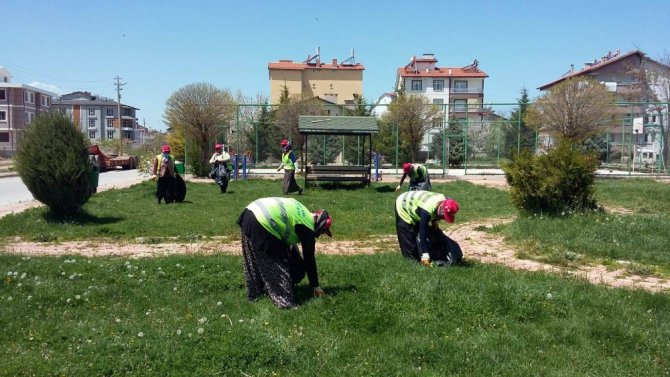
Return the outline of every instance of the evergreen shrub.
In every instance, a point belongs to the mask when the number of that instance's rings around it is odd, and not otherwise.
[[[502,167],[511,190],[510,194],[514,204],[520,211],[528,214],[561,215],[573,212],[583,212],[597,209],[597,203],[594,197],[594,183],[598,160],[596,155],[574,147],[567,141],[560,141],[558,145],[543,155],[534,156],[527,150],[520,152],[510,160],[503,162]]]
[[[70,119],[60,112],[52,112],[39,115],[26,129],[18,146],[16,158],[16,169],[22,180],[32,194],[34,198],[46,205],[54,213],[60,215],[71,215],[77,213],[88,200],[95,189],[92,184],[92,167],[89,161],[88,152],[88,142]]]

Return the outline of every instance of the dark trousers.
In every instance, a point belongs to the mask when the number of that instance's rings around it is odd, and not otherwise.
[[[167,203],[172,203],[175,199],[175,193],[176,181],[175,177],[168,176],[158,177],[157,184],[156,197],[160,205],[162,199]]]
[[[418,231],[418,225],[409,224],[402,219],[401,219],[396,209],[395,216],[396,214],[396,231],[401,253],[405,257],[419,262],[421,256],[418,249],[417,239]]]

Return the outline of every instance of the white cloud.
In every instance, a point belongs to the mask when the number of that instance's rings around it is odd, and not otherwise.
[[[31,86],[49,91],[55,93],[59,95],[62,94],[62,90],[57,86],[52,84],[48,84],[35,81],[32,82],[27,85]]]

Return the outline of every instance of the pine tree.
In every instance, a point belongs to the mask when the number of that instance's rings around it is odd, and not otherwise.
[[[34,198],[46,205],[54,214],[68,216],[78,213],[93,193],[92,178],[93,171],[88,156],[88,143],[82,134],[68,117],[59,112],[54,112],[39,115],[26,129],[18,148],[16,159],[16,168],[22,180],[32,194]]]

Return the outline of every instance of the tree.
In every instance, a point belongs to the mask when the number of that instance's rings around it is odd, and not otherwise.
[[[92,184],[92,167],[89,161],[88,150],[88,142],[83,135],[70,119],[60,112],[53,112],[38,115],[23,134],[16,154],[16,169],[24,183],[35,198],[46,205],[55,215],[68,216],[73,215],[80,211],[83,206],[94,192]]]
[[[271,114],[266,100],[257,116],[257,120],[253,122],[253,126],[245,130],[243,134],[244,138],[249,141],[249,146],[253,152],[257,162],[265,161],[272,158],[279,158],[280,152],[277,141],[281,139],[277,126],[271,120]]]
[[[527,109],[524,119],[527,124],[542,133],[548,134],[557,139],[565,138],[574,142],[580,142],[592,136],[603,133],[614,121],[614,113],[613,109],[614,99],[613,94],[602,84],[588,77],[576,77],[567,79],[551,88],[551,91],[542,96]]]
[[[387,111],[383,116],[384,121],[399,126],[400,143],[402,147],[409,155],[410,161],[416,161],[421,145],[422,140],[425,134],[441,116],[441,110],[436,106],[430,103],[426,97],[420,95],[410,94],[399,94],[394,102],[389,105]]]
[[[528,90],[522,87],[521,96],[518,100],[518,107],[512,111],[509,122],[511,126],[508,129],[505,137],[506,145],[515,149],[527,149],[533,153],[535,152],[536,146],[536,130],[528,126],[524,118],[530,105],[530,100],[528,94]]]
[[[194,83],[179,89],[170,96],[166,102],[166,107],[164,118],[169,127],[182,130],[185,139],[189,161],[195,175],[204,176],[209,172],[209,156],[214,143],[222,125],[227,125],[234,119],[236,102],[228,90],[222,90],[209,83]]]
[[[285,138],[290,139],[294,146],[299,143],[295,142],[299,139],[299,115],[321,115],[321,107],[316,99],[309,99],[305,100],[301,99],[297,96],[292,96],[280,103],[274,114],[274,120],[278,126],[280,131]]]

